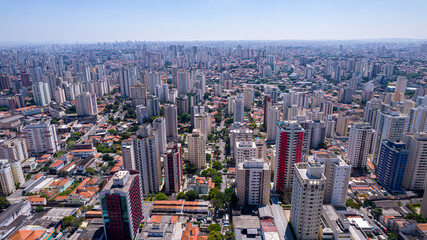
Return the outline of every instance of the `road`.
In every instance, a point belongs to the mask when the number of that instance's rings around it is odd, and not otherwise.
[[[365,216],[365,218],[369,223],[369,224],[375,228],[378,228],[380,233],[385,236],[387,237],[387,234],[384,233],[382,229],[386,227],[381,224],[376,224],[374,221],[374,217],[368,210],[368,209],[361,207],[359,211],[361,213]]]

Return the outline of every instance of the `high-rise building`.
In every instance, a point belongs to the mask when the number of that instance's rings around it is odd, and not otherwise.
[[[427,218],[427,189],[425,189],[420,210],[420,214],[425,218]]]
[[[404,129],[405,123],[407,119],[407,115],[401,114],[400,112],[390,109],[385,112],[380,112],[377,123],[376,133],[374,137],[373,148],[373,161],[375,165],[378,160],[382,140],[388,139],[393,142],[400,141]]]
[[[138,172],[130,170],[131,171],[120,171],[114,174],[112,178],[107,183],[103,189],[99,194],[99,197],[104,225],[104,232],[107,240],[127,240],[134,239],[138,232],[139,226],[143,219],[142,204],[142,195],[140,181]]]
[[[86,116],[97,115],[98,111],[96,96],[94,93],[92,93],[84,92],[76,97],[76,107],[77,115],[80,116]]]
[[[253,139],[253,131],[249,129],[246,128],[246,126],[239,122],[235,123],[232,123],[230,127],[230,151],[233,152],[234,152],[234,147],[236,142],[248,141],[252,141]]]
[[[268,120],[267,109],[273,105],[273,104],[270,97],[268,96],[264,96],[264,117],[263,121],[264,127],[266,127]],[[229,105],[230,107],[230,102],[228,103]],[[229,113],[230,115],[230,110]]]
[[[320,104],[320,111],[325,112],[323,113],[327,116],[328,115],[332,115],[333,111],[333,103],[329,101],[322,101]]]
[[[238,204],[241,206],[254,205],[269,205],[270,193],[271,169],[269,163],[261,159],[253,159],[247,161],[241,162],[236,164],[236,176],[237,188],[236,186],[237,195],[239,200]]]
[[[376,169],[376,178],[379,184],[380,184],[393,193],[397,193],[401,192],[405,170],[407,163],[409,152],[406,148],[406,144],[399,142],[393,142],[389,140],[383,140],[381,146],[378,162]]]
[[[325,136],[329,138],[333,138],[335,134],[335,120],[334,120],[332,115],[328,115],[325,120],[326,126]]]
[[[324,121],[320,120],[314,120],[313,123],[313,127],[311,131],[310,147],[314,149],[317,149],[321,147],[325,143],[326,131],[326,126]]]
[[[158,136],[156,137],[157,141],[157,145],[160,151],[160,153],[164,153],[162,152],[166,151],[167,144],[166,129],[166,122],[164,117],[157,117],[153,122],[153,129],[155,129],[157,130],[157,134]]]
[[[172,144],[167,147],[166,154],[164,161],[165,188],[166,193],[177,193],[181,191],[181,185],[183,177],[183,167],[182,154],[181,143]]]
[[[240,95],[239,95],[234,102],[233,118],[234,122],[234,123],[239,122],[243,123],[244,121],[244,104],[243,97]]]
[[[404,98],[406,88],[407,84],[407,78],[403,76],[398,76],[397,78],[394,95],[393,97],[393,101],[402,101]]]
[[[195,125],[193,124],[195,124],[194,119],[196,114],[198,114],[203,113],[208,111],[205,110],[207,110],[205,106],[197,105],[193,106],[191,106],[190,109],[191,120],[191,124],[193,127],[194,129]]]
[[[16,189],[11,166],[8,162],[7,160],[1,160],[0,163],[0,195],[4,196],[13,193]]]
[[[377,127],[376,126],[378,115],[381,109],[382,101],[379,99],[373,99],[369,101],[366,104],[364,116],[364,121],[370,123],[371,127],[373,128]]]
[[[313,126],[314,124],[313,120],[307,118],[307,116],[305,116],[299,115],[301,116],[296,116],[296,119],[297,121],[301,126],[304,130],[303,146],[303,150],[302,150],[305,155],[309,154],[311,139]]]
[[[189,77],[189,73],[186,71],[179,71],[178,74],[178,85],[177,87],[178,91],[178,95],[185,95],[187,92],[189,88],[188,85]]]
[[[193,129],[193,133],[188,135],[188,160],[194,165],[196,169],[203,169],[206,165],[206,142],[204,136],[200,131],[199,129]]]
[[[129,170],[135,170],[135,164],[134,151],[131,139],[126,139],[122,141],[121,146],[122,155],[123,161],[124,169]]]
[[[15,185],[18,184],[21,186],[26,182],[25,179],[22,169],[22,166],[20,161],[9,161],[10,164]]]
[[[135,169],[140,173],[140,177],[142,189],[142,194],[158,193],[161,181],[161,166],[159,153],[159,149],[157,145],[156,134],[157,136],[156,130],[152,130],[151,125],[149,124],[142,124],[137,132],[137,135],[132,137],[133,144],[135,164]]]
[[[276,140],[277,127],[277,123],[280,119],[280,112],[278,108],[276,107],[269,107],[267,110],[267,114],[268,114],[266,127],[267,133],[267,141],[270,141],[275,142]]]
[[[348,145],[347,150],[348,148],[347,162],[354,168],[366,168],[367,161],[370,151],[372,141],[374,135],[374,131],[371,126],[367,123],[354,123],[350,129]]]
[[[263,159],[265,161],[267,157],[267,147],[266,142],[262,139],[257,139],[255,140],[256,150],[256,154],[255,158],[259,159]]]
[[[147,91],[145,85],[139,84],[140,83],[133,85],[130,88],[130,97],[132,101],[132,106],[135,107],[138,105],[146,105]]]
[[[214,91],[215,95],[220,97],[221,95],[222,97],[222,87],[223,89],[222,85],[218,84],[214,84]]]
[[[419,106],[416,108],[410,108],[408,112],[408,120],[405,125],[405,129],[404,132],[412,133],[417,132],[427,132],[427,106]]]
[[[294,121],[286,121],[282,122],[278,122],[277,124],[276,151],[276,155],[274,171],[274,180],[276,192],[287,191],[292,190],[293,173],[294,169],[292,164],[301,162],[302,158],[303,140],[304,134],[304,130],[298,122]]]
[[[3,90],[11,88],[11,82],[9,76],[5,74],[1,74],[0,77],[0,90]]]
[[[244,107],[246,110],[250,110],[254,99],[254,90],[251,88],[245,88],[243,94],[244,103]]]
[[[21,138],[16,138],[3,142],[0,146],[0,159],[6,159],[23,162],[24,160],[28,159],[28,155],[27,146],[25,140]]]
[[[167,139],[177,139],[178,135],[178,130],[177,111],[177,107],[174,105],[170,104],[166,104],[165,106],[165,110],[166,130],[166,135]]]
[[[65,93],[64,89],[61,88],[57,86],[54,91],[54,98],[56,103],[61,104],[65,102],[66,100]]]
[[[23,134],[23,138],[25,139],[27,148],[29,154],[33,154],[48,153],[54,154],[59,150],[58,139],[55,125],[50,123],[50,119],[44,119],[37,123],[32,123],[28,125],[22,130]]]
[[[51,101],[51,98],[48,84],[43,82],[34,82],[32,86],[33,96],[35,104],[40,106],[44,106],[48,105]]]
[[[119,70],[119,81],[121,97],[124,98],[129,98],[130,96],[130,86],[131,86],[137,83],[136,78],[136,69],[134,68],[124,67]]]
[[[179,116],[180,116],[185,113],[189,113],[189,103],[188,98],[189,97],[181,95],[183,96],[178,96],[176,99],[177,112]]]
[[[204,136],[205,137],[205,141],[207,141],[208,136],[211,134],[211,130],[212,120],[210,113],[204,112],[203,113],[195,114],[194,119],[194,129],[199,129],[200,131]]]
[[[256,158],[257,148],[257,147],[254,141],[243,141],[239,142],[236,142],[234,148],[234,152],[233,152],[236,165],[237,166],[239,162],[240,163],[244,161],[249,160]]]
[[[143,105],[137,105],[136,108],[136,114],[138,123],[140,124],[144,123],[144,120],[149,117],[148,116],[147,107]]]
[[[407,190],[424,190],[427,185],[427,133],[415,133],[413,134],[406,134],[402,137],[409,152],[405,173],[403,181],[403,188]]]
[[[317,239],[320,222],[323,199],[326,180],[325,176],[323,174],[323,168],[321,164],[310,162],[294,163],[295,172],[292,193],[290,220],[297,240],[308,240]]]
[[[340,136],[347,136],[348,130],[349,121],[349,117],[341,114],[338,117],[336,127],[336,133]]]
[[[347,193],[350,177],[351,171],[351,167],[343,160],[331,152],[322,151],[324,152],[316,152],[314,155],[314,161],[323,165],[324,172],[323,173],[326,178],[325,191],[324,190],[323,204],[331,204],[335,206],[345,206],[346,202]]]
[[[160,106],[159,102],[158,97],[154,96],[155,95],[150,95],[147,99],[147,112],[149,117],[158,116],[160,115]]]

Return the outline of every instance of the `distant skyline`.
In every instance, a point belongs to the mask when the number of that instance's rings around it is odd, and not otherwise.
[[[427,1],[423,0],[404,1],[400,0],[296,0],[292,1],[284,0],[257,1],[247,0],[183,0],[179,1],[163,0],[154,1],[130,0],[121,1],[99,0],[82,1],[24,0],[0,0],[0,42],[104,42],[136,40],[145,41],[172,41],[247,40],[339,40],[396,38],[427,39]]]

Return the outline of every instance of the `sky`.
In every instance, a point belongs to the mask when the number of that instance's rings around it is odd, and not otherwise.
[[[122,0],[0,0],[0,42],[76,42],[152,41],[236,40],[339,40],[362,39],[401,38],[427,39],[427,0],[421,0],[261,0],[255,1],[249,0]]]

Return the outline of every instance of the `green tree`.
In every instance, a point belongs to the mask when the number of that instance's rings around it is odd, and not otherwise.
[[[199,194],[193,190],[191,190],[185,193],[186,199],[188,201],[193,201],[197,199],[199,199]]]
[[[216,231],[220,232],[222,229],[220,225],[218,224],[212,224],[210,225],[209,225],[207,229],[209,231],[207,232]]]
[[[388,240],[398,240],[398,236],[396,234],[392,233],[391,232],[388,236]]]
[[[109,129],[108,132],[109,133],[113,135],[116,135],[117,133],[118,132],[114,129]]]
[[[427,223],[426,219],[421,215],[416,213],[410,213],[403,218],[405,219],[411,219],[417,221],[419,223]]]
[[[5,198],[7,197],[0,196],[0,211],[4,209],[6,209],[11,205],[10,202]]]
[[[158,200],[169,200],[168,196],[166,194],[159,192],[161,193],[156,194],[155,199]]]
[[[214,169],[218,171],[222,169],[223,167],[221,162],[219,161],[215,161],[212,166]]]
[[[190,121],[191,119],[191,115],[187,113],[183,113],[183,115],[182,113],[180,117],[181,121],[181,122],[186,123]]]
[[[230,206],[236,206],[238,202],[238,198],[233,188],[227,188],[224,195],[225,197],[225,202]]]
[[[44,208],[44,206],[42,205],[40,205],[36,207],[35,211],[38,212],[43,212]]]
[[[349,197],[346,201],[346,206],[356,209],[360,209],[360,204],[359,204],[352,199],[350,198]]]
[[[218,187],[222,184],[223,180],[222,182],[222,177],[218,176],[215,176],[212,180],[212,182],[214,182],[216,187],[217,185]]]
[[[108,154],[103,154],[102,159],[104,160],[102,161],[110,162],[108,161],[112,161],[115,159],[113,157]]]
[[[224,235],[220,234],[222,233],[218,231],[212,231],[210,232],[209,233],[208,240],[223,240],[225,239]]]
[[[186,199],[186,194],[183,192],[179,192],[177,196],[177,199]]]

